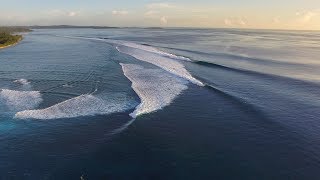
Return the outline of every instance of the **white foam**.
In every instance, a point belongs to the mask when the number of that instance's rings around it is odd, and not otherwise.
[[[29,90],[29,92],[32,88],[31,83],[26,79],[18,79],[14,81],[13,82],[21,85],[23,90]]]
[[[132,64],[121,64],[124,74],[132,83],[132,88],[137,94],[141,100],[141,102],[136,108],[134,112],[130,114],[134,119],[139,115],[149,113],[163,108],[164,107],[169,105],[183,90],[187,89],[187,81],[173,75],[161,69],[146,69],[141,66]]]
[[[31,83],[26,79],[18,79],[12,82],[17,83],[23,85],[28,85]]]
[[[84,116],[90,116],[97,115],[108,114],[116,112],[120,112],[128,108],[125,96],[119,97],[118,96],[119,100],[114,99],[110,99],[109,101],[97,97],[90,94],[85,94],[62,102],[47,108],[43,109],[33,110],[29,110],[23,111],[16,113],[15,118],[24,119],[51,119],[70,118]]]
[[[36,108],[42,101],[43,100],[40,92],[38,91],[20,91],[5,89],[1,89],[0,94],[0,102],[4,103],[10,110],[14,111],[18,111]]]
[[[125,46],[120,46],[116,49],[120,52],[130,55],[139,60],[147,62],[157,66],[175,75],[188,80],[191,82],[200,86],[204,86],[204,84],[198,80],[193,77],[192,76],[185,68],[185,66],[181,63],[170,58],[162,56],[160,56],[157,54],[146,51]]]

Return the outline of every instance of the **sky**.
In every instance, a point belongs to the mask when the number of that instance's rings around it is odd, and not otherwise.
[[[242,28],[265,29],[286,29],[309,30],[320,30],[320,0],[171,0],[167,1],[151,0],[49,0],[0,0],[0,25],[84,25],[108,26],[131,27],[186,27],[209,28]]]

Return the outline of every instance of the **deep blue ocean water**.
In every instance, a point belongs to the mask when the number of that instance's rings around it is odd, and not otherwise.
[[[320,179],[320,32],[312,31],[276,31],[254,30],[200,29],[132,29],[36,29],[32,32],[24,35],[24,40],[16,46],[0,50],[0,179],[78,179],[82,178],[87,179]]]

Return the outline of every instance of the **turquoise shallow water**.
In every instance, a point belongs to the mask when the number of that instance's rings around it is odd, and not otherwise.
[[[214,29],[69,29],[62,30],[43,29],[30,32],[19,45],[0,51],[0,179],[78,179],[82,176],[88,179],[318,179],[320,167],[319,141],[320,115],[320,70],[320,61],[319,32],[234,30]]]

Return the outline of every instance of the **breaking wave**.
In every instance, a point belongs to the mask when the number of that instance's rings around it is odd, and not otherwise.
[[[139,49],[126,46],[120,46],[116,48],[119,52],[127,54],[132,56],[133,57],[142,61],[150,63],[159,67],[175,75],[188,80],[191,82],[200,86],[204,86],[204,84],[200,81],[193,77],[192,76],[185,68],[183,64],[177,61],[176,61],[164,56],[160,56],[157,54],[146,51]]]
[[[166,57],[173,59],[179,60],[192,61],[189,58],[181,56],[179,56],[169,53],[165,52],[151,46],[147,45],[143,45],[131,42],[121,41],[115,41],[118,42],[116,43],[124,46],[133,48],[138,49],[152,53],[158,54],[158,55]]]
[[[117,45],[117,49],[119,52],[127,54],[139,60],[150,63],[159,67],[175,75],[188,80],[193,83],[200,86],[204,86],[204,84],[200,81],[195,78],[188,72],[183,64],[175,60],[182,60],[191,61],[188,57],[179,56],[162,51],[150,46],[144,45],[139,44],[131,42],[119,40],[106,39],[98,38],[73,37],[71,37],[65,36],[65,37],[70,38],[75,38],[93,40],[103,41],[109,43]]]
[[[0,103],[3,104],[12,111],[19,111],[32,109],[37,107],[43,100],[40,92],[38,91],[20,91],[5,89],[1,89],[0,94]]]
[[[97,97],[91,94],[84,94],[62,102],[54,105],[50,107],[43,109],[31,110],[21,111],[15,114],[15,118],[24,119],[50,119],[71,118],[83,116],[89,116],[109,114],[126,110],[130,108],[126,97],[122,95],[123,96],[116,95],[116,97],[109,98],[109,101],[102,98]]]
[[[133,64],[121,64],[122,68],[125,76],[132,82],[132,88],[137,94],[141,100],[141,102],[136,108],[134,112],[130,114],[134,119],[139,115],[149,113],[163,108],[164,107],[169,105],[182,91],[187,89],[187,81],[181,78],[175,76],[161,69],[146,69],[141,66]]]
[[[124,46],[138,49],[153,53],[170,58],[178,60],[192,61],[188,58],[183,56],[180,56],[165,52],[160,50],[156,48],[146,44],[146,45],[134,43],[132,42],[121,40],[116,40],[105,38],[80,37],[64,36],[62,37],[70,38],[85,39],[92,40],[103,41],[109,43],[118,45],[122,45]]]

